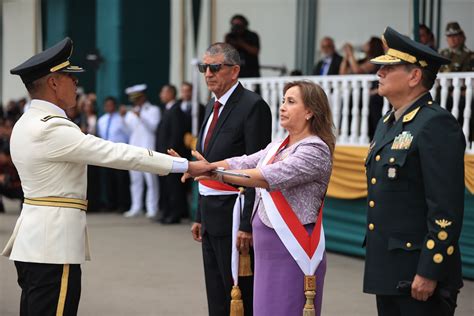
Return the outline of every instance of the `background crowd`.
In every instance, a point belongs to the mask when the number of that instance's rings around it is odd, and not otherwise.
[[[192,146],[191,127],[191,110],[192,84],[184,81],[179,89],[171,84],[163,86],[161,91],[147,91],[146,87],[138,92],[144,97],[143,102],[137,105],[132,94],[128,94],[130,106],[120,104],[118,96],[109,96],[99,105],[95,92],[78,91],[77,106],[67,112],[68,117],[79,126],[84,133],[95,135],[107,140],[124,143],[134,143],[131,138],[143,139],[145,131],[137,132],[138,126],[127,127],[126,121],[127,113],[138,113],[143,110],[145,101],[153,108],[160,109],[144,115],[155,120],[149,131],[152,143],[148,147],[164,153],[169,148],[175,148],[183,157],[189,157]],[[140,215],[145,211],[147,216],[153,220],[167,224],[180,222],[181,218],[189,216],[192,196],[190,183],[181,184],[176,175],[145,180],[146,187],[131,172],[90,166],[88,170],[89,182],[88,187],[89,211],[119,212],[131,217]],[[384,53],[384,41],[378,37],[371,37],[360,47],[347,42],[338,50],[333,38],[326,36],[320,40],[320,58],[313,68],[312,75],[376,74],[378,66],[370,63],[369,60]],[[0,196],[22,200],[23,196],[19,179],[9,153],[9,139],[12,128],[16,121],[28,107],[28,100],[23,98],[19,100],[12,100],[0,108]],[[260,45],[258,34],[248,29],[249,22],[243,15],[236,15],[231,18],[231,28],[224,40],[235,47],[239,53],[242,65],[240,77],[260,77],[259,53]],[[452,60],[451,64],[443,66],[440,72],[459,72],[474,71],[474,52],[465,46],[466,34],[457,22],[451,22],[446,25],[445,38],[448,47],[439,51],[442,55]],[[376,81],[371,88],[369,106],[369,136],[372,140],[376,125],[382,114],[383,98],[378,95]],[[422,24],[419,28],[419,41],[435,50],[438,45],[433,33],[427,26]],[[465,100],[465,93],[462,89],[459,105],[459,115],[458,120],[462,125]],[[154,105],[148,102],[146,95],[154,93],[159,96],[160,104]],[[159,197],[170,196],[166,190],[171,190],[178,198],[172,201]],[[199,105],[199,127],[204,117],[204,107]],[[446,105],[449,111],[454,103],[449,95]],[[294,69],[290,75],[302,75],[301,71]],[[474,130],[474,120],[471,119],[471,136]],[[4,211],[0,198],[0,212]],[[145,145],[138,142],[138,146]],[[98,116],[99,111],[104,113]]]

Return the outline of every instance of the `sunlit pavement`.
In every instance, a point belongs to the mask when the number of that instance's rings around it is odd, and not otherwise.
[[[91,242],[92,260],[83,265],[82,293],[79,314],[84,316],[155,315],[207,315],[207,310],[200,245],[192,240],[190,232],[190,222],[165,226],[151,222],[143,217],[127,219],[118,214],[89,213],[88,218],[89,235]],[[323,315],[365,315],[376,315],[375,297],[362,293],[363,260],[330,253],[328,257],[328,269],[325,282],[323,302]],[[5,258],[0,258],[0,316],[18,315],[20,291],[16,281],[16,273],[13,263]],[[0,246],[2,249],[10,235],[19,212],[17,202],[6,201],[7,214],[0,214]],[[465,280],[465,286],[460,293],[456,315],[474,316],[474,282]]]

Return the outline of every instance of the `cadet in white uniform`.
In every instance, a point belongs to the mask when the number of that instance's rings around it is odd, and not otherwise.
[[[20,177],[25,195],[22,211],[12,234],[2,254],[15,261],[18,274],[18,283],[22,289],[20,315],[76,315],[80,297],[81,281],[81,271],[80,264],[89,259],[89,254],[86,215],[87,164],[157,173],[163,175],[173,172],[187,171],[196,174],[208,171],[211,167],[158,153],[145,148],[109,142],[93,136],[83,134],[77,126],[67,118],[64,110],[75,106],[77,79],[72,73],[83,72],[82,68],[70,65],[69,58],[72,52],[72,42],[68,37],[54,46],[34,56],[22,64],[11,70],[12,74],[20,75],[32,99],[30,108],[15,125],[11,137],[11,155]]]
[[[119,110],[124,119],[125,126],[130,136],[129,144],[140,147],[146,148],[155,149],[155,133],[161,117],[160,109],[155,105],[153,105],[148,101],[144,92],[147,87],[144,83],[130,87],[125,90],[134,106],[133,111],[125,111],[123,107]],[[154,174],[137,171],[130,171],[130,177],[131,207],[129,211],[124,213],[124,217],[134,217],[142,214],[143,204],[144,182],[147,186],[146,197],[146,217],[151,218],[156,216],[158,210],[159,190],[158,178]]]

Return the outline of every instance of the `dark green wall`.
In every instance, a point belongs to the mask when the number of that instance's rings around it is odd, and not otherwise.
[[[74,64],[79,65],[85,68],[86,72],[78,76],[80,81],[80,86],[84,87],[86,92],[95,91],[95,73],[88,64],[86,60],[86,55],[94,49],[96,40],[95,31],[95,0],[47,0],[42,1],[43,41],[43,47],[47,48],[52,46],[59,41],[68,36],[74,41],[74,48],[71,60]]]
[[[148,86],[148,94],[150,101],[158,103],[158,89],[169,81],[170,47],[170,0],[162,1],[132,0],[42,0],[44,47],[49,47],[66,36],[70,36],[74,41],[74,49],[72,61],[86,68],[87,72],[80,75],[80,85],[84,87],[86,92],[95,91],[98,97],[99,110],[101,110],[103,99],[109,95],[117,97],[124,103],[128,101],[124,92],[125,87],[145,82]],[[103,60],[96,72],[85,59],[86,54],[98,49]]]

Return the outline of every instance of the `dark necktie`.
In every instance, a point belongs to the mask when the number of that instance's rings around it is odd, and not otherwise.
[[[105,135],[105,139],[108,140],[109,140],[109,135],[111,123],[113,117],[113,113],[110,113],[107,122]]]
[[[206,150],[209,142],[211,138],[216,125],[217,125],[218,118],[219,114],[219,109],[221,105],[222,104],[218,102],[220,101],[216,101],[214,104],[213,109],[213,117],[206,136],[204,143],[204,151]]]

